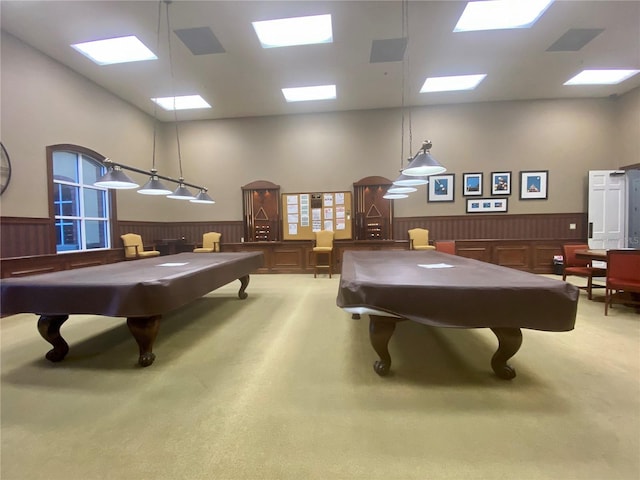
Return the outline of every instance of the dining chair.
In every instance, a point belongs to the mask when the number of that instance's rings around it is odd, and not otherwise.
[[[453,255],[457,254],[456,253],[455,244],[455,241],[436,241],[434,242],[435,250]]]
[[[329,273],[329,278],[331,278],[332,273],[333,257],[332,253],[333,247],[334,232],[330,230],[324,230],[315,232],[315,240],[312,248],[312,252],[314,259],[314,278],[316,278],[317,274],[320,269],[327,269]],[[326,263],[321,263],[321,258],[326,257]]]
[[[607,268],[605,298],[605,316],[608,315],[608,309],[615,303],[629,305],[640,306],[640,250],[629,250],[609,250],[607,253]],[[640,307],[636,309],[640,311]]]
[[[203,238],[201,246],[197,247],[192,251],[195,253],[211,253],[220,251],[220,245],[221,233],[215,232],[209,232],[203,234]]]
[[[587,291],[588,299],[592,300],[592,288],[603,288],[603,285],[593,285],[593,277],[606,277],[607,270],[605,268],[593,267],[591,259],[582,259],[577,257],[576,252],[580,250],[589,250],[588,244],[566,244],[562,246],[564,267],[563,270],[563,281],[566,281],[566,277],[569,275],[587,278],[587,285],[578,287]]]
[[[409,240],[410,244],[409,245],[410,250],[435,250],[435,246],[429,244],[429,229],[415,228],[408,230]]]
[[[151,250],[145,250],[141,235],[131,233],[120,235],[124,246],[125,258],[126,260],[130,260],[155,257],[160,255],[160,251],[156,250],[154,245]]]

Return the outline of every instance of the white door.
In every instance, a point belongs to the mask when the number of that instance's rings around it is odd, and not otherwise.
[[[626,177],[624,171],[606,170],[589,171],[589,194],[588,205],[589,247],[593,249],[603,249],[622,248],[626,247]]]

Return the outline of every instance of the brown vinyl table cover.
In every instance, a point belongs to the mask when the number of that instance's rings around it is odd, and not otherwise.
[[[126,317],[159,315],[180,307],[218,288],[253,272],[263,265],[263,252],[242,252],[238,253],[187,253],[49,273],[19,278],[3,279],[0,283],[0,309],[3,314],[32,313],[43,315],[91,314]]]
[[[434,251],[348,251],[344,253],[337,303],[340,308],[366,307],[433,326],[470,328],[503,327],[525,328],[549,331],[568,331],[574,328],[579,290],[576,286],[562,281],[484,262]]]

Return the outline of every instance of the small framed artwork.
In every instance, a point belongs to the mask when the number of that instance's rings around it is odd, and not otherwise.
[[[529,199],[547,199],[548,171],[520,171],[520,199],[524,200]]]
[[[502,212],[507,212],[507,198],[481,198],[479,199],[467,199],[467,213],[479,213]]]
[[[511,172],[492,172],[491,177],[491,195],[511,195]]]
[[[483,173],[463,173],[463,196],[482,196]]]
[[[443,175],[435,175],[429,176],[429,182],[427,192],[428,195],[427,202],[454,202],[454,184],[455,174],[445,174]]]

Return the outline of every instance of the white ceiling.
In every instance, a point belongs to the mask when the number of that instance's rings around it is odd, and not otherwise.
[[[162,30],[160,60],[105,66],[96,65],[68,46],[73,43],[134,34],[155,52],[158,3],[153,1],[0,1],[1,28],[153,116],[154,107],[149,97],[200,93],[214,108],[178,112],[178,120],[191,120],[396,107],[402,104],[403,62],[369,63],[372,41],[402,37],[402,1],[198,1],[176,0],[169,6],[172,30],[197,27],[209,27],[227,52],[195,56],[173,33],[171,38],[176,87],[173,91],[167,53],[166,22]],[[603,97],[622,94],[640,85],[640,74],[614,86],[563,86],[564,82],[585,68],[640,68],[640,1],[555,1],[531,29],[451,33],[467,2],[461,1],[421,1],[408,4],[409,44],[405,58],[406,105],[424,105],[503,100],[581,97]],[[251,25],[252,21],[331,13],[334,43],[262,50]],[[475,91],[421,94],[419,90],[427,76],[485,73],[489,74]],[[337,84],[337,100],[286,104],[280,88],[326,84]],[[545,51],[569,29],[598,28],[605,30],[579,51],[555,52]],[[160,120],[172,121],[174,114],[158,110]]]

